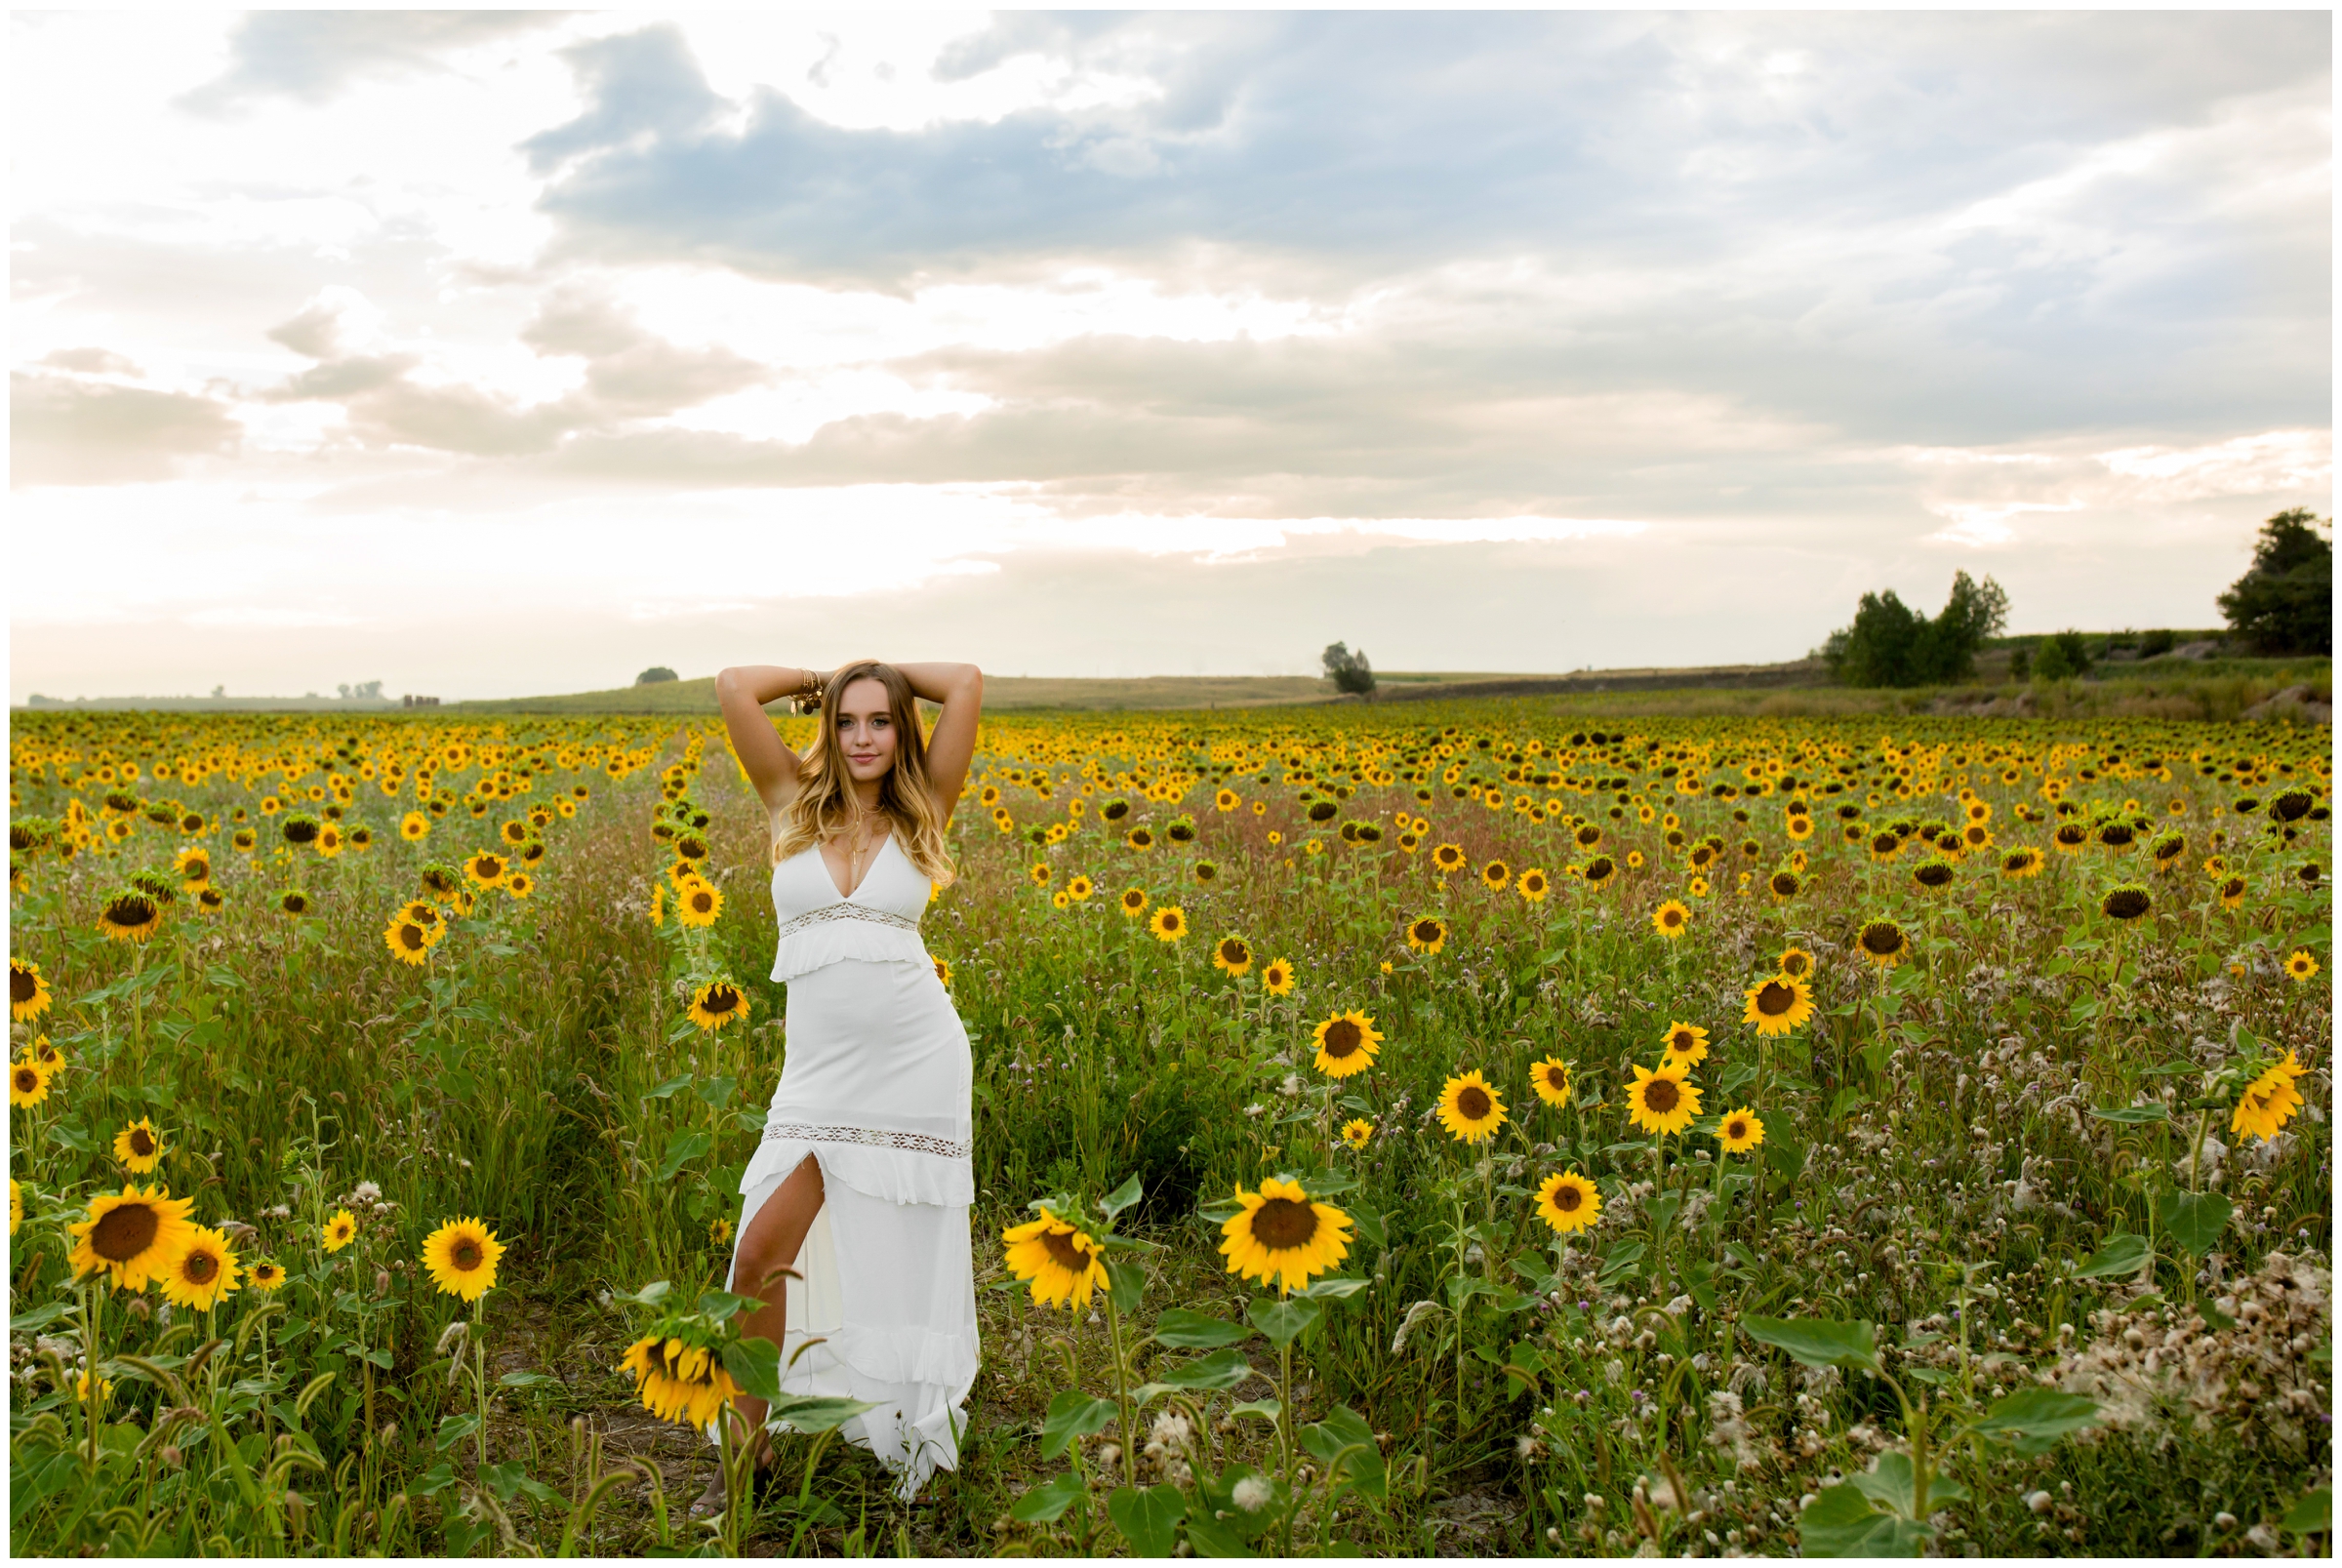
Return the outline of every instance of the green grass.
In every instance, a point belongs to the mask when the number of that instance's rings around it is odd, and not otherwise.
[[[1037,1437],[1075,1341],[1088,1393],[1112,1395],[1105,1317],[1033,1307],[995,1239],[1051,1192],[1088,1204],[1135,1175],[1144,1194],[1119,1225],[1145,1276],[1121,1342],[1142,1381],[1191,1357],[1142,1341],[1171,1306],[1235,1320],[1263,1294],[1223,1268],[1212,1206],[1280,1171],[1309,1176],[1358,1227],[1338,1272],[1367,1283],[1300,1338],[1289,1388],[1263,1339],[1239,1347],[1254,1375],[1195,1400],[1211,1443],[1191,1470],[1279,1466],[1272,1428],[1233,1406],[1287,1392],[1299,1429],[1358,1413],[1385,1483],[1326,1508],[1317,1467],[1293,1538],[1386,1554],[1689,1551],[1785,1552],[1799,1541],[1799,1501],[1907,1440],[1904,1414],[1882,1381],[1807,1371],[1748,1336],[1755,1316],[1875,1322],[1898,1384],[1928,1394],[1935,1430],[2046,1377],[2088,1387],[2120,1418],[2034,1456],[1954,1442],[1943,1461],[1974,1496],[1936,1515],[1949,1551],[2245,1552],[2331,1465],[2323,1297],[2237,1283],[2324,1270],[2331,1122],[2310,1118],[2198,1170],[2235,1212],[2202,1260],[2158,1217],[2188,1182],[2200,1098],[2223,1146],[2239,1068],[2293,1049],[2326,1103],[2331,993],[2278,967],[2298,946],[2331,962],[2328,822],[2271,837],[2265,804],[2291,784],[2328,803],[2322,732],[2088,714],[2065,722],[1882,713],[1609,716],[1575,697],[1223,713],[997,715],[970,787],[997,787],[1013,832],[971,793],[954,828],[962,876],[925,922],[976,1048],[976,1254],[985,1352],[962,1467],[905,1508],[866,1454],[832,1445],[818,1460],[812,1519],[769,1509],[748,1526],[749,1548],[955,1554],[1081,1547],[1080,1516],[1018,1524],[1017,1502],[1066,1470]],[[23,848],[12,939],[57,999],[41,1028],[69,1064],[43,1105],[11,1112],[28,1217],[13,1243],[15,1549],[456,1552],[555,1546],[596,1474],[636,1467],[581,1531],[595,1551],[637,1553],[709,1539],[679,1516],[713,1466],[693,1433],[650,1419],[615,1363],[648,1319],[618,1298],[665,1278],[682,1301],[721,1278],[737,1177],[785,1057],[759,813],[704,723],[446,713],[309,730],[306,718],[31,718],[15,731],[18,819],[102,811],[101,754],[142,760],[132,797],[200,810],[216,827],[199,840],[147,821],[72,858]],[[83,1304],[62,1270],[63,1225],[118,1182],[113,1134],[142,1113],[164,1131],[163,1181],[292,1271],[262,1348],[249,1289],[209,1319],[121,1291],[94,1324],[116,1389],[93,1475],[39,1339],[69,1360]],[[2044,769],[2091,815],[2133,799],[2189,841],[2174,873],[2097,846],[2016,882],[1971,855],[1944,893],[1914,885],[1915,841],[1881,864],[1837,835],[1841,803],[1865,825],[1958,820],[1965,778],[2002,847],[2047,841]],[[418,971],[394,961],[381,931],[427,860],[458,861],[504,822],[585,783],[583,809],[547,823],[532,898],[484,893]],[[1710,1029],[1703,1113],[1751,1106],[1767,1128],[1756,1156],[1726,1158],[1697,1130],[1657,1148],[1623,1116],[1623,1084],[1677,1019]],[[440,1343],[462,1311],[416,1265],[439,1221],[476,1213],[509,1244],[480,1331],[493,1396],[482,1443]],[[413,847],[395,838],[419,746],[505,744],[533,785],[475,819],[458,803]],[[674,763],[674,785],[704,810],[725,911],[705,935],[645,917],[666,858],[646,830]],[[107,892],[191,841],[211,846],[226,908],[198,916],[181,900],[143,948],[93,929]],[[377,843],[330,860],[288,849],[259,800],[326,784],[331,770]],[[1740,1022],[1745,993],[1793,943],[1818,957],[1814,1020],[1769,1043]],[[1509,1118],[1491,1145],[1458,1145],[1430,1114],[1449,1075],[1474,1068],[1500,1089]],[[1385,1037],[1372,1070],[1335,1085],[1313,1070],[1312,1025],[1354,1008]],[[2210,1369],[2207,1418],[2143,1371],[2142,1348],[2227,1301],[2237,1328],[2199,1327],[2172,1361]],[[1556,1245],[1524,1195],[1564,1168],[1599,1184],[1602,1224]],[[682,991],[721,973],[750,995],[749,1023],[706,1034],[682,1017]],[[1641,801],[1725,842],[1706,898]],[[1455,796],[1472,783],[1560,801],[1602,840]],[[1125,887],[1182,908],[1193,936],[1165,945],[1114,907]],[[1853,939],[1870,916],[1900,920],[1916,950],[1892,971],[1865,963]],[[2146,1278],[2074,1272],[2123,1234],[2157,1237]],[[1738,892],[1802,848],[1814,864],[1790,902]],[[1532,1062],[1570,1060],[1576,1099],[1556,1111],[1529,1092]],[[1555,879],[1537,905],[1472,874],[1491,859]],[[2149,919],[2119,927],[2098,901],[2126,880],[2152,889]],[[234,753],[252,771],[157,781],[153,763]],[[345,1202],[362,1222],[355,1246],[326,1255],[316,1226]],[[1224,933],[1245,938],[1256,964],[1236,981],[1209,962]],[[2216,850],[2246,888],[2231,910],[2197,865]],[[1099,1488],[1086,1518],[1092,1550],[1123,1550]],[[1797,785],[1748,795],[1744,764],[1771,760]],[[1437,953],[1410,952],[1401,933],[1427,914],[1447,926]],[[1641,853],[1599,892],[1562,870]],[[1666,897],[1696,911],[1679,943],[1649,926]],[[237,808],[270,836],[248,858],[227,842]],[[1788,837],[1782,806],[1806,797],[1822,831]],[[358,769],[408,753],[396,798]],[[1267,958],[1295,965],[1293,996],[1261,991]],[[1362,1152],[1327,1140],[1352,1115],[1376,1127]],[[1433,824],[1411,853],[1396,842],[1396,809]],[[269,906],[291,885],[318,904],[299,922]],[[1673,1467],[1691,1508],[1648,1506]],[[1432,848],[1453,842],[1470,868],[1434,877]],[[1050,897],[1080,873],[1098,892],[1063,909]],[[2146,1106],[2169,1121],[2105,1121],[2091,1112]],[[589,745],[636,766],[612,780]]]

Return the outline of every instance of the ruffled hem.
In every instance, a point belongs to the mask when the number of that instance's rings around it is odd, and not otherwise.
[[[771,980],[785,983],[840,960],[914,963],[933,967],[919,933],[868,920],[839,919],[784,937],[778,944]]]
[[[973,1203],[972,1159],[844,1143],[790,1139],[771,1139],[761,1144],[744,1173],[738,1189],[745,1197],[759,1186],[793,1171],[810,1152],[819,1162],[825,1183],[840,1183],[871,1197],[899,1204],[921,1204],[966,1208]]]

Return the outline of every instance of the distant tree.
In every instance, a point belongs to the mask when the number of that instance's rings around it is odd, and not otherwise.
[[[2332,586],[2331,518],[2321,519],[2309,508],[2293,508],[2274,515],[2262,525],[2251,568],[2216,600],[2232,629],[2262,653],[2331,653]]]
[[[2167,629],[2154,629],[2143,633],[2138,646],[2139,658],[2143,660],[2157,658],[2171,652],[2176,645],[2176,633]]]
[[[1342,641],[1327,646],[1321,657],[1324,672],[1342,692],[1352,694],[1367,694],[1375,691],[1376,681],[1366,655],[1362,651],[1353,654]]]
[[[2085,638],[2078,630],[2068,629],[2044,639],[2033,663],[2033,672],[2039,679],[2053,680],[2077,678],[2085,673],[2091,663]]]
[[[676,681],[679,677],[673,669],[666,666],[653,666],[639,673],[633,684],[640,685]]]
[[[354,694],[357,699],[368,701],[380,701],[383,697],[383,680],[373,680],[356,684]]]
[[[1968,678],[1983,643],[2005,626],[2007,595],[1991,577],[1979,584],[1962,570],[1957,573],[1946,607],[1932,620],[1905,605],[1892,590],[1862,595],[1853,623],[1833,633],[1820,652],[1837,678],[1846,684],[1867,687],[1899,687],[1945,683]]]
[[[2033,656],[2030,648],[2020,645],[2011,650],[2009,670],[2012,681],[2024,682],[2031,677],[2033,663]]]

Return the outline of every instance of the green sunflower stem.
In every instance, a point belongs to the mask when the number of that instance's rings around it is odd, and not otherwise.
[[[88,1445],[84,1471],[90,1484],[94,1485],[99,1447],[101,1327],[103,1299],[102,1291],[94,1292],[92,1283],[86,1281],[81,1287],[87,1390],[85,1425]]]
[[[1138,1485],[1134,1448],[1135,1435],[1128,1379],[1128,1358],[1119,1315],[1110,1286],[1106,1293],[1107,1315],[1120,1428],[1123,1465],[1126,1482],[1133,1487]]]
[[[1298,1492],[1298,1476],[1294,1467],[1292,1425],[1292,1339],[1288,1338],[1279,1347],[1280,1362],[1278,1427],[1281,1467],[1290,1498]],[[1290,1557],[1294,1507],[1288,1506],[1283,1523],[1282,1536],[1282,1555]],[[1459,1356],[1459,1401],[1461,1397],[1461,1360]],[[1462,1338],[1459,1324],[1459,1346]]]
[[[1666,1240],[1665,1227],[1654,1221],[1652,1228],[1652,1248],[1657,1299],[1663,1303],[1668,1299],[1667,1286],[1669,1281],[1666,1264]],[[1665,1167],[1664,1156],[1664,1134],[1654,1136],[1652,1143],[1654,1161],[1654,1198],[1664,1191]]]

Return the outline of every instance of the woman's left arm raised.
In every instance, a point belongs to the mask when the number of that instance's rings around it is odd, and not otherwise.
[[[942,704],[942,710],[926,743],[929,773],[939,814],[948,823],[965,783],[976,744],[983,694],[983,677],[977,665],[946,662],[895,664],[919,699]]]

